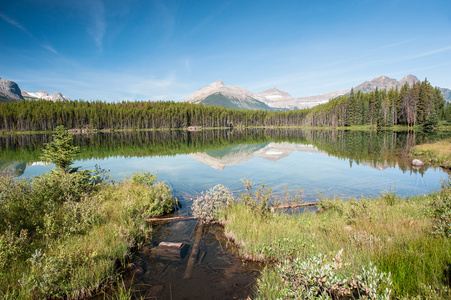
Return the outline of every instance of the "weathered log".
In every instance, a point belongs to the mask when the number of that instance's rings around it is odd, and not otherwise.
[[[183,279],[190,279],[192,276],[193,271],[195,263],[197,259],[198,254],[200,245],[200,241],[202,237],[203,228],[203,224],[202,223],[198,225],[196,235],[195,242],[194,242],[190,256],[188,260],[187,267]]]
[[[185,257],[189,246],[188,245],[183,243],[165,242],[160,242],[160,244],[155,249],[155,253],[160,256],[163,256],[167,258],[173,257],[174,258],[181,258]]]
[[[187,217],[179,217],[161,218],[154,218],[146,219],[146,222],[149,223],[167,222],[172,221],[177,221],[188,220],[195,219],[197,218],[190,216],[192,217],[185,216]]]
[[[300,203],[293,202],[289,203],[283,203],[276,206],[272,206],[271,205],[270,210],[273,211],[277,209],[287,209],[291,208],[308,207],[315,206],[319,203],[318,202],[308,203]]]

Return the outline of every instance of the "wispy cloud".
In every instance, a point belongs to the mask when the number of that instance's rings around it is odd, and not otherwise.
[[[50,45],[46,44],[41,44],[41,46],[45,49],[46,49],[54,54],[59,55],[61,54],[55,49],[55,48]]]
[[[12,25],[21,30],[29,35],[31,35],[29,31],[23,26],[18,22],[16,20],[12,19],[11,18],[7,16],[2,13],[0,13],[0,18]]]
[[[105,6],[101,0],[94,0],[89,2],[89,11],[91,19],[91,25],[87,29],[89,34],[90,34],[98,48],[102,51],[103,49],[103,41],[106,30],[107,25],[105,17]]]
[[[434,55],[439,53],[444,52],[451,50],[451,46],[446,46],[448,47],[444,47],[437,49],[421,53],[418,54],[410,57],[407,59],[414,59],[429,56]]]
[[[43,48],[49,51],[54,54],[59,55],[60,55],[58,51],[52,46],[48,44],[43,44],[36,38],[21,24],[17,21],[7,16],[2,13],[0,13],[0,18],[19,29],[31,37],[33,41],[40,45]]]

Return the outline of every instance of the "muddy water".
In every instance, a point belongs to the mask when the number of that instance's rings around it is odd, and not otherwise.
[[[129,272],[125,283],[133,292],[133,296],[138,299],[245,299],[252,298],[256,280],[262,267],[254,263],[249,263],[241,261],[236,254],[236,250],[224,237],[222,225],[199,225],[196,220],[186,220],[153,226],[152,241],[144,245],[136,254],[129,266]],[[168,251],[158,246],[161,242],[184,243],[182,250],[173,249]],[[192,256],[193,250],[197,255]]]

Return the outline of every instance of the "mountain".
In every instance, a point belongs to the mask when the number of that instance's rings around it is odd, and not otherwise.
[[[20,89],[18,85],[14,82],[6,79],[0,78],[0,102],[5,102],[16,101],[25,99],[28,100],[32,100],[41,99],[55,101],[70,101],[70,99],[62,94],[63,93],[49,94],[44,90],[34,93],[28,93]]]
[[[23,98],[21,94],[21,91],[17,84],[14,82],[6,79],[0,78],[0,102],[5,102],[22,100]]]
[[[239,87],[225,86],[221,80],[218,80],[198,90],[186,98],[184,101],[191,103],[200,103],[206,105],[215,105],[228,108],[243,109],[253,109],[270,110],[270,107],[261,101],[257,99],[257,96],[248,90]]]
[[[260,100],[265,103],[272,108],[277,109],[283,108],[284,109],[300,109],[309,108],[328,102],[329,100],[345,94],[351,90],[341,90],[325,93],[321,95],[317,95],[302,97],[291,97],[291,95],[285,92],[279,90],[275,88],[257,94]]]
[[[393,79],[386,76],[382,76],[375,78],[370,81],[366,81],[358,86],[354,87],[354,92],[359,91],[366,93],[374,91],[378,88],[379,90],[384,89],[390,90],[392,88],[396,88],[396,87],[400,88],[407,82],[411,87],[415,82],[419,82],[419,78],[410,74],[409,75],[399,80]]]
[[[24,91],[21,91],[22,96],[26,99],[32,100],[35,99],[41,99],[55,101],[70,101],[70,99],[61,93],[52,94],[48,94],[46,90],[41,90],[41,91],[33,93],[29,93]]]
[[[444,95],[445,100],[448,100],[446,101],[451,102],[451,90],[446,88],[438,88],[441,90],[443,97]]]
[[[191,94],[185,101],[192,103],[202,103],[206,105],[216,105],[224,107],[242,109],[264,109],[268,110],[287,109],[298,109],[311,108],[326,103],[330,100],[342,95],[349,94],[351,89],[338,90],[329,92],[319,95],[315,95],[303,97],[294,97],[284,91],[274,88],[255,94],[246,89],[238,87],[225,86],[221,79]],[[420,80],[415,76],[410,74],[398,80],[384,76],[376,77],[370,81],[366,81],[361,84],[354,87],[354,92],[361,91],[365,93],[371,92],[377,90],[396,88],[400,89],[406,82],[411,86]],[[451,90],[446,88],[439,88],[447,101],[451,103]]]

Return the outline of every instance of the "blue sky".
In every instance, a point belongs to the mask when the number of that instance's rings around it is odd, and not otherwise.
[[[180,101],[196,90],[221,78],[226,85],[238,86],[257,92],[276,87],[298,97],[319,94],[330,91],[349,88],[381,75],[399,79],[409,74],[416,75],[421,81],[426,77],[435,86],[451,88],[451,0],[412,1],[400,0],[312,1],[269,1],[239,0],[235,1],[157,0],[108,1],[104,0],[0,0],[0,77],[15,81],[21,89],[30,92],[46,90],[50,93],[61,92],[72,99],[116,101],[121,100],[171,100]]]

